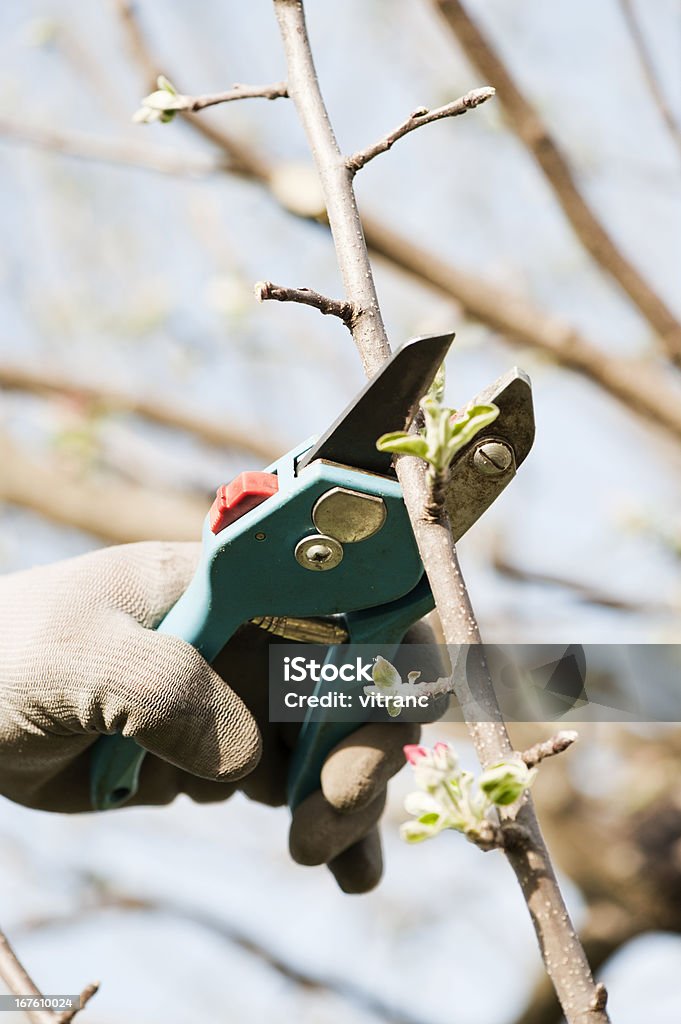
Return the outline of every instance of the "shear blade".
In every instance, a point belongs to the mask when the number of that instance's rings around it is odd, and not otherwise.
[[[474,400],[474,404],[493,403],[499,408],[499,416],[458,454],[452,465],[445,501],[454,542],[458,541],[479,518],[513,479],[518,468],[526,458],[533,444],[535,429],[531,384],[527,374],[515,367],[479,393]],[[513,455],[512,462],[507,470],[496,475],[488,475],[480,471],[474,460],[474,452],[487,441],[503,441],[511,448]]]
[[[320,459],[383,475],[394,475],[391,453],[378,452],[375,441],[385,432],[408,428],[418,408],[418,403],[430,386],[454,338],[454,333],[444,335],[419,337],[404,344],[387,361],[313,447],[298,460],[297,469],[301,469],[313,461]]]

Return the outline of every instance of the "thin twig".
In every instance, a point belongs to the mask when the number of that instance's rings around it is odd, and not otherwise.
[[[100,986],[99,982],[95,982],[85,987],[80,996],[80,1002],[79,1007],[72,1010],[65,1011],[57,1016],[53,1024],[70,1024],[80,1011],[84,1009],[86,1005],[98,991]]]
[[[31,996],[37,999],[43,998],[43,994],[26,971],[4,933],[0,930],[0,976],[12,994],[16,996]],[[50,1009],[34,1009],[26,1008],[21,1010],[33,1024],[69,1024],[98,990],[100,983],[93,983],[84,989],[80,997],[80,1005],[76,1008],[58,1014]]]
[[[569,730],[562,730],[547,740],[536,743],[521,754],[522,759],[529,768],[533,768],[545,759],[563,752],[578,740],[578,732]]]
[[[302,0],[273,0],[287,59],[290,94],[306,133],[321,180],[337,256],[346,289],[346,298],[361,309],[353,327],[353,335],[368,375],[374,374],[390,350],[380,314],[367,248],[362,233],[350,172],[340,153],[320,91],[307,32]],[[544,963],[554,985],[569,1024],[607,1024],[607,1012],[595,1003],[599,996],[582,947],[572,925],[529,796],[511,820],[521,825],[528,841],[511,844],[504,850],[519,882],[532,918]],[[406,456],[398,461],[397,471],[421,556],[432,588],[447,644],[473,643],[480,653],[480,634],[455,551],[445,510],[438,522],[428,522],[423,514],[428,495],[424,462]],[[457,693],[481,764],[486,765],[514,754],[484,660],[478,667],[463,684],[459,680]],[[477,713],[467,715],[473,701]]]
[[[662,372],[641,360],[614,359],[564,319],[545,312],[526,299],[457,267],[402,235],[390,225],[365,212],[362,216],[365,238],[371,252],[460,304],[466,314],[500,333],[502,340],[514,345],[529,346],[547,354],[559,364],[584,376],[646,421],[663,430],[677,441],[681,440],[681,402]],[[277,166],[249,144],[195,115],[187,115],[187,120],[194,131],[218,147],[230,160],[230,172],[259,183],[291,214],[317,224],[321,223],[320,218],[289,206],[273,186],[277,176]],[[149,48],[136,16],[132,0],[115,0],[134,57],[150,82],[159,72],[159,65]]]
[[[645,79],[652,97],[675,145],[681,155],[681,126],[675,116],[666,98],[658,77],[653,58],[637,16],[633,0],[619,0],[623,17],[628,29]]]
[[[425,107],[421,107],[413,111],[409,117],[379,141],[349,157],[347,163],[348,168],[355,173],[378,155],[391,149],[395,142],[416,129],[438,120],[462,115],[485,102],[496,94],[493,87],[484,87],[470,91],[458,99],[448,104],[432,110]]]
[[[583,196],[571,166],[537,110],[522,92],[502,58],[489,39],[469,14],[462,0],[433,0],[434,6],[440,11],[469,60],[487,80],[493,83],[513,130],[537,162],[575,233],[596,263],[616,281],[660,337],[667,354],[676,363],[681,364],[681,322],[665,301],[621,250],[595,211]]]
[[[264,98],[270,100],[289,97],[286,81],[272,84],[259,86],[252,86],[235,83],[231,89],[219,93],[195,96],[181,96],[188,104],[181,109],[195,112],[213,106],[234,101],[251,98]]]
[[[342,320],[350,329],[357,312],[356,306],[349,302],[328,297],[308,288],[295,288],[280,286],[267,281],[258,281],[254,288],[256,298],[258,302],[271,300],[304,304],[318,309],[322,314],[335,316]]]
[[[28,995],[40,998],[42,994],[20,961],[4,933],[0,931],[0,976],[11,993],[17,996]],[[54,1024],[53,1014],[49,1010],[27,1009],[23,1011],[33,1024]]]

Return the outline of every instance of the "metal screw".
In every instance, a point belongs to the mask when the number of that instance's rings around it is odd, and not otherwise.
[[[512,467],[514,458],[512,447],[502,441],[496,440],[487,440],[480,443],[473,453],[473,466],[481,473],[487,476],[499,476],[505,473]]]
[[[331,537],[320,534],[303,538],[295,547],[295,557],[299,564],[307,569],[315,571],[324,571],[332,569],[342,561],[343,555],[343,547],[338,541]]]

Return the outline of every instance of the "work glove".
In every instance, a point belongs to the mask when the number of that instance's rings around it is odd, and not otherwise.
[[[0,577],[0,793],[21,804],[50,811],[71,812],[90,811],[90,751],[100,734],[123,733],[149,751],[141,770],[139,791],[129,804],[167,804],[181,792],[200,802],[223,800],[239,789],[252,799],[271,805],[284,804],[289,759],[299,727],[268,722],[268,647],[278,640],[252,624],[241,627],[211,667],[192,646],[178,638],[153,631],[186,589],[197,566],[200,544],[140,543],[106,549],[44,567]],[[322,770],[321,789],[310,795],[294,812],[290,833],[291,856],[301,864],[328,864],[343,891],[360,893],[373,887],[381,876],[382,862],[377,823],[384,805],[388,779],[404,764],[402,745],[418,742],[418,725],[402,722],[363,725],[330,753]],[[423,625],[408,639],[425,644],[433,638]]]

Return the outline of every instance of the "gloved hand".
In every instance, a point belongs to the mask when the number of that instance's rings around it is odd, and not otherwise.
[[[284,804],[289,755],[295,741],[293,727],[268,722],[268,645],[277,640],[253,625],[240,628],[211,668],[192,646],[177,638],[153,631],[187,587],[199,560],[199,544],[142,543],[104,549],[81,557],[0,578],[0,793],[33,808],[65,812],[89,811],[90,749],[101,733],[123,732],[151,753],[143,763],[138,794],[131,803],[162,805],[183,791],[197,801],[223,800],[239,789],[252,799],[271,805]],[[331,752],[322,771],[322,789],[309,796],[293,814],[289,843],[294,860],[307,864],[327,863],[344,892],[364,892],[378,883],[383,865],[376,824],[384,806],[387,780],[403,765],[402,745],[418,741],[418,725],[401,723],[364,725]],[[421,625],[409,639],[427,644],[431,632]]]

